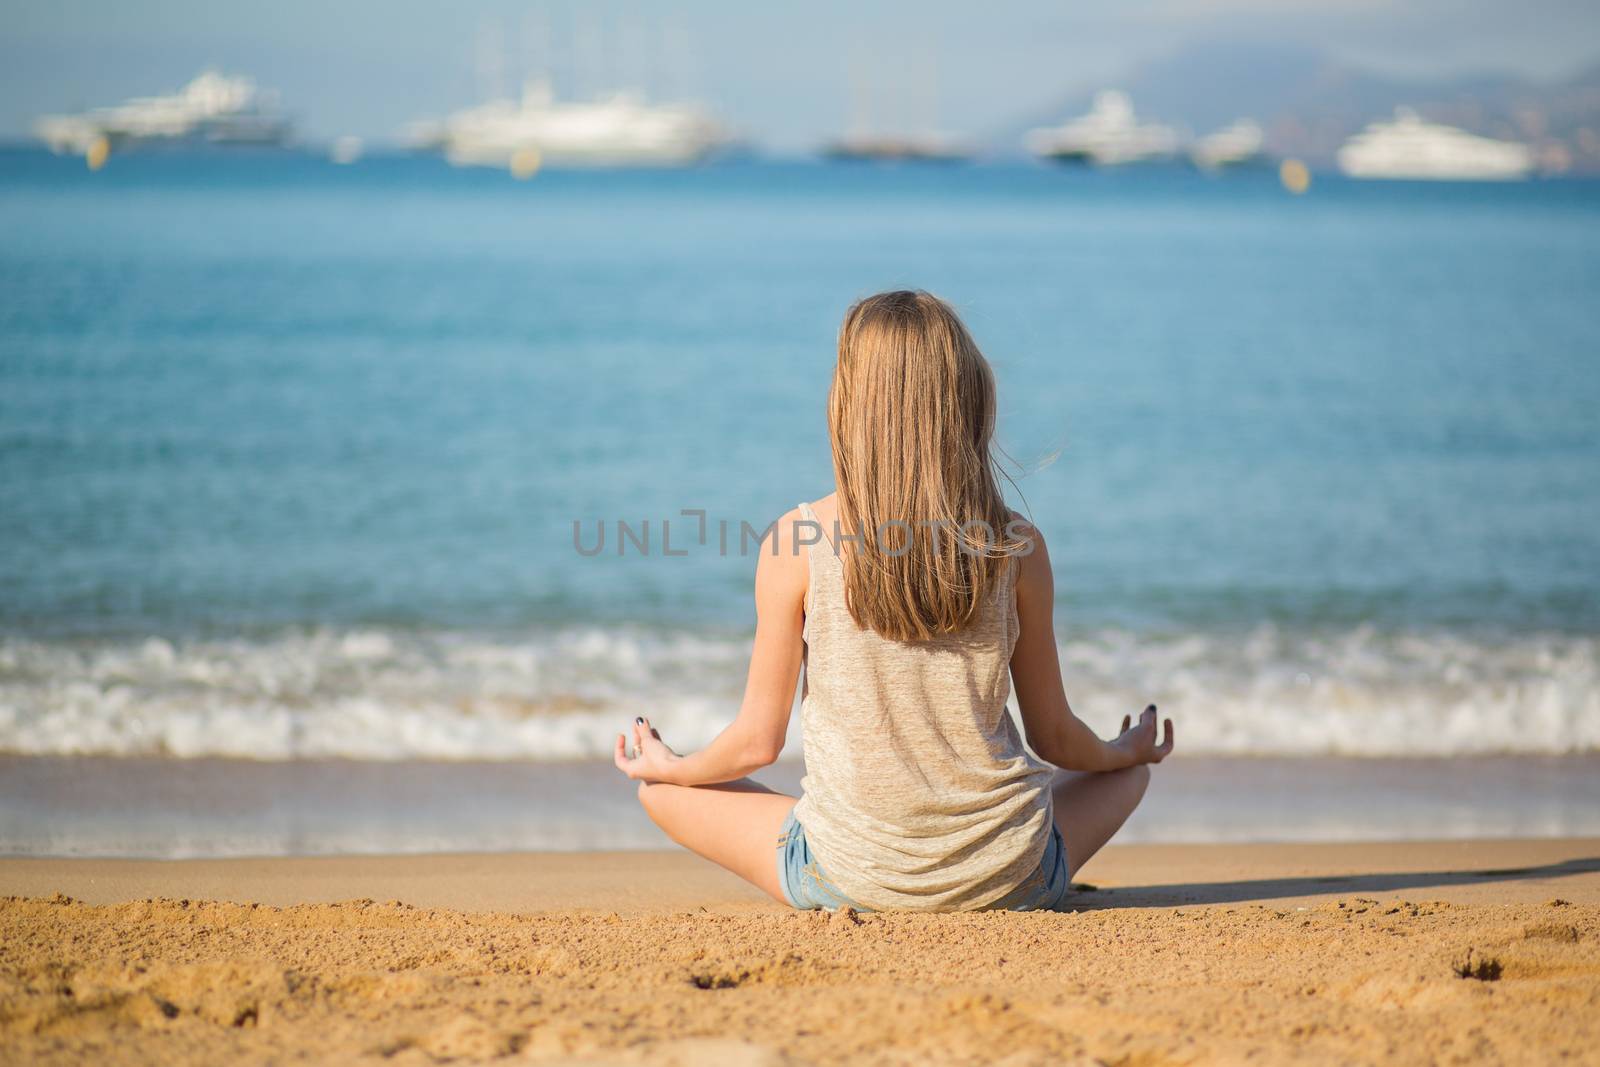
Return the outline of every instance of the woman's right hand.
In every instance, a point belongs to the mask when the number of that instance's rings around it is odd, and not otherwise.
[[[1171,754],[1174,745],[1172,720],[1165,720],[1163,740],[1157,744],[1157,707],[1151,703],[1141,714],[1136,724],[1129,715],[1123,718],[1121,734],[1109,744],[1118,752],[1122,766],[1132,766],[1158,763]]]

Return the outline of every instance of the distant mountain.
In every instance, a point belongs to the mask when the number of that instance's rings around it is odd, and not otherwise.
[[[1087,111],[1094,89],[1114,87],[1128,91],[1140,116],[1201,135],[1242,117],[1254,118],[1264,127],[1269,151],[1326,166],[1345,139],[1373,120],[1390,117],[1397,106],[1412,107],[1426,118],[1535,146],[1545,170],[1600,174],[1600,64],[1574,78],[1546,85],[1508,76],[1485,75],[1429,81],[1406,81],[1369,72],[1317,49],[1274,45],[1229,43],[1196,45],[1135,69],[1113,83],[1080,86],[1055,105],[998,133],[992,144],[997,152],[1016,153],[1027,128],[1054,124]]]

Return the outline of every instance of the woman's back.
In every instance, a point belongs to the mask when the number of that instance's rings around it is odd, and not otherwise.
[[[643,715],[633,721],[633,755],[619,734],[613,759],[635,780],[646,812],[675,839],[796,908],[944,909],[1059,909],[1068,895],[1070,874],[1118,829],[1145,790],[1146,768],[1172,751],[1171,722],[1158,745],[1153,704],[1113,742],[1102,741],[1070,711],[1062,684],[1053,626],[1054,582],[1044,537],[1007,507],[993,442],[997,405],[992,370],[952,307],[927,292],[899,290],[863,298],[845,314],[827,407],[835,494],[783,516],[765,538],[755,577],[756,630],[740,714],[705,750],[683,756],[670,749]],[[745,777],[779,758],[803,670],[802,718],[807,775],[798,802]],[[1030,751],[1005,707],[1014,684]],[[1062,768],[1102,773],[1059,777],[1032,752]]]
[[[843,563],[833,548],[831,514],[822,522],[810,505],[801,504],[801,515],[825,535],[810,550],[804,626],[805,656],[802,720],[807,775],[794,814],[823,870],[844,895],[868,908],[955,909],[981,907],[1003,897],[1037,869],[1051,829],[1049,791],[1052,769],[1029,755],[1005,706],[1010,693],[1009,663],[1018,632],[1014,593],[1016,561],[1012,560],[964,629],[913,643],[890,640],[856,623],[845,605]]]

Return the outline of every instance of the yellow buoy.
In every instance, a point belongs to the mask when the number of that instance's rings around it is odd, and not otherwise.
[[[1311,183],[1311,173],[1305,164],[1298,159],[1290,158],[1284,160],[1280,166],[1279,171],[1280,180],[1286,189],[1296,195],[1306,193]]]
[[[103,134],[91,142],[85,152],[85,161],[89,171],[97,171],[104,166],[110,156],[110,142]]]
[[[532,177],[538,170],[541,164],[541,156],[537,149],[530,147],[524,147],[513,153],[510,160],[510,171],[513,177],[519,180],[525,180]]]

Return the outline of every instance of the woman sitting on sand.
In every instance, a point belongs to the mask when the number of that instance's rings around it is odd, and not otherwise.
[[[634,721],[632,751],[619,734],[615,762],[633,780],[647,814],[674,840],[799,909],[1037,910],[1061,908],[1073,874],[1124,824],[1148,786],[1149,768],[1173,751],[1171,721],[1159,745],[1154,705],[1110,743],[1097,738],[1071,711],[1064,693],[1053,628],[1054,583],[1044,538],[1004,504],[991,447],[996,408],[992,371],[952,308],[928,293],[900,291],[869,297],[850,309],[843,324],[828,404],[836,493],[783,515],[763,542],[755,579],[757,629],[744,699],[737,718],[702,751],[679,756],[643,716]],[[806,775],[798,801],[743,777],[775,761],[783,747],[801,665],[806,669],[801,711]],[[1056,769],[1030,755],[1005,707],[1014,685],[1028,746]]]

